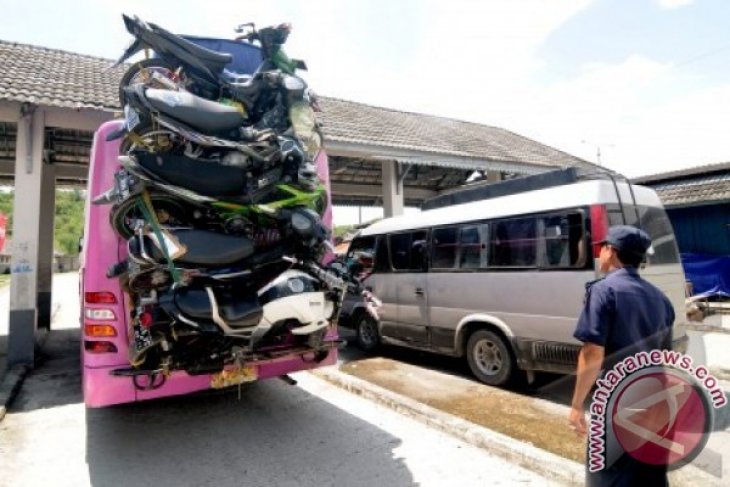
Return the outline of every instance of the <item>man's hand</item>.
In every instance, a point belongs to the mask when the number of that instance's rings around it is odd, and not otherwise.
[[[569,414],[568,420],[569,424],[576,434],[576,435],[580,437],[585,436],[587,431],[587,427],[585,418],[585,414],[582,408],[572,407]]]
[[[571,427],[579,437],[586,435],[587,429],[584,410],[584,403],[593,385],[598,377],[604,357],[604,347],[591,343],[585,343],[579,352],[576,379],[576,383],[571,408],[568,419]]]

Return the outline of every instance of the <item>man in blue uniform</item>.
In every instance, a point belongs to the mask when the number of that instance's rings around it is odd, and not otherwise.
[[[600,270],[606,277],[588,284],[583,310],[573,337],[583,342],[578,359],[576,384],[569,416],[569,424],[579,435],[585,435],[587,429],[584,410],[585,401],[602,368],[606,371],[619,361],[640,351],[671,348],[672,335],[671,330],[675,316],[671,303],[661,291],[638,275],[638,269],[651,245],[651,239],[645,232],[632,226],[621,225],[610,228],[605,239],[599,243],[601,247],[599,259]],[[588,485],[636,485],[640,482],[647,486],[666,485],[666,467],[647,465],[624,454],[619,461],[596,473],[588,473]]]

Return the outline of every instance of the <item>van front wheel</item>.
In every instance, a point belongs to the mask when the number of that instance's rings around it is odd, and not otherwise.
[[[467,359],[470,369],[477,379],[486,384],[494,386],[503,386],[511,380],[515,369],[515,361],[503,338],[494,332],[487,330],[478,330],[469,337],[466,351]]]
[[[366,313],[364,313],[359,319],[356,328],[356,342],[358,347],[365,352],[373,352],[380,346],[380,338],[376,320]]]

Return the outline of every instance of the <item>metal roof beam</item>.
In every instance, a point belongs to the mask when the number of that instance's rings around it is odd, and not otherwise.
[[[383,193],[383,188],[379,185],[369,185],[338,183],[331,183],[331,190],[334,199],[341,196],[344,198],[349,197],[362,197],[375,198],[382,197]],[[434,191],[418,188],[404,187],[404,197],[409,200],[424,200],[439,195]]]
[[[80,108],[75,110],[67,108],[46,108],[46,127],[53,127],[94,132],[103,123],[114,118],[114,112]]]
[[[15,123],[19,120],[20,116],[20,103],[16,102],[4,101],[0,101],[0,122],[10,122]]]
[[[381,146],[373,144],[343,142],[327,139],[324,148],[331,154],[336,156],[353,157],[380,161],[395,160],[401,163],[417,164],[431,166],[477,170],[489,170],[515,172],[523,174],[535,174],[556,169],[556,167],[529,163],[493,160],[412,150],[404,148],[394,148]]]
[[[86,165],[62,163],[51,164],[55,167],[55,177],[58,179],[66,179],[87,180],[89,167]],[[8,159],[0,159],[0,176],[14,176],[15,172],[15,161]]]

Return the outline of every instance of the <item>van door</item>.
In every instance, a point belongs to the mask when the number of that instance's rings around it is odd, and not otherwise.
[[[430,340],[428,331],[430,323],[426,282],[428,233],[425,229],[412,232],[394,234],[389,236],[390,255],[393,272],[391,276],[394,282],[396,291],[396,323],[383,323],[381,334],[406,342],[421,346],[427,346]]]

